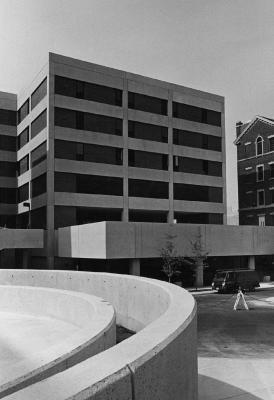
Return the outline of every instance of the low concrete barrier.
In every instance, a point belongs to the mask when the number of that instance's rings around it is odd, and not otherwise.
[[[50,318],[56,321],[59,320],[70,324],[76,327],[73,335],[64,335],[62,342],[39,351],[35,356],[7,366],[0,374],[0,399],[20,389],[64,370],[116,344],[116,332],[115,313],[113,307],[107,302],[100,298],[90,295],[64,290],[25,286],[1,286],[0,288],[0,309],[1,313],[23,314],[39,318]]]
[[[113,347],[82,362],[67,370],[6,397],[10,400],[54,400],[67,399],[82,400],[86,399],[99,400],[183,400],[197,400],[197,364],[196,341],[196,306],[193,297],[187,292],[181,288],[164,282],[132,276],[101,273],[58,271],[2,270],[0,274],[0,283],[5,284],[17,284],[31,286],[42,286],[88,293],[102,297],[113,305],[115,309],[118,323],[129,329],[139,332],[135,335]]]

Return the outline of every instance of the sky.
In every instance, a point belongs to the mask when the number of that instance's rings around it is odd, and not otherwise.
[[[225,96],[226,124],[227,186],[228,207],[237,210],[237,169],[236,150],[233,142],[235,138],[235,124],[237,120],[247,121],[258,115],[274,118],[274,23],[274,0],[268,0],[17,0],[0,0],[0,90],[16,93],[28,85],[45,62],[49,51],[132,72]]]

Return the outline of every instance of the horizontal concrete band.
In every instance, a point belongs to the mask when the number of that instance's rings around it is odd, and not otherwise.
[[[41,229],[10,229],[2,228],[0,231],[0,250],[10,248],[43,248],[44,244],[44,231]]]
[[[101,273],[58,271],[0,270],[0,277],[1,283],[9,285],[43,286],[53,288],[74,290],[80,292],[90,293],[103,298],[112,304],[116,310],[117,322],[127,328],[139,332],[115,346],[82,362],[67,370],[15,393],[6,399],[51,400],[69,399],[124,400],[154,399],[165,400],[197,400],[197,364],[196,341],[196,306],[193,297],[181,288],[159,281],[132,276]]]
[[[76,327],[72,334],[66,334],[65,330],[63,341],[47,347],[35,354],[12,365],[0,374],[0,398],[40,380],[64,370],[114,345],[116,341],[116,329],[115,312],[111,304],[95,296],[73,291],[36,287],[23,286],[0,285],[0,310],[2,314],[9,313],[33,316],[37,318],[50,318],[57,322],[62,321],[70,324]]]

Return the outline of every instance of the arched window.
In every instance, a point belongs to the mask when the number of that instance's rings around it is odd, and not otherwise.
[[[263,152],[263,140],[261,136],[259,136],[258,138],[257,136],[256,143],[256,155],[261,155]]]

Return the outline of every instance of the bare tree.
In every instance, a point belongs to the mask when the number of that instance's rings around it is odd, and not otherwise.
[[[205,260],[206,260],[209,253],[205,247],[202,241],[202,237],[201,230],[200,228],[199,231],[197,235],[194,240],[190,240],[190,243],[193,255],[191,258],[196,268],[195,286],[197,287],[202,285],[203,277],[203,271],[205,264]]]

